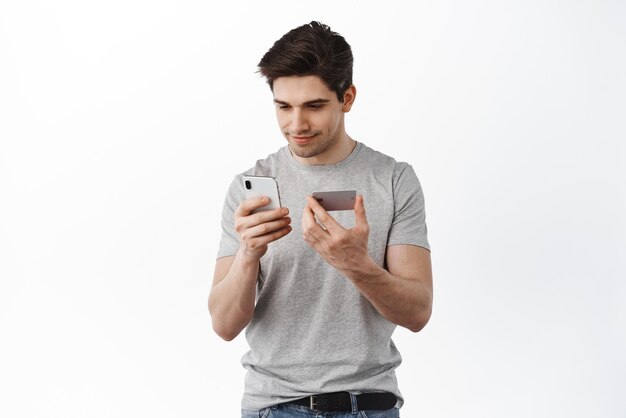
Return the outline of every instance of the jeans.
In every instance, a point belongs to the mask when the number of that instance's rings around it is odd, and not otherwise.
[[[350,412],[316,412],[306,407],[297,405],[283,404],[262,409],[259,411],[255,411],[242,409],[242,418],[332,418],[399,418],[399,409],[395,408],[388,410],[369,410]]]

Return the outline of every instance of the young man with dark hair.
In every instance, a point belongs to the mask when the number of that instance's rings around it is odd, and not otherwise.
[[[226,340],[233,340],[245,327],[250,348],[241,361],[247,370],[241,417],[316,417],[322,411],[326,417],[398,417],[403,402],[394,371],[402,360],[391,338],[397,324],[418,333],[429,321],[432,305],[432,276],[422,188],[411,166],[375,151],[347,135],[343,118],[353,105],[357,92],[352,82],[352,50],[343,37],[317,21],[289,31],[271,47],[259,63],[260,73],[265,76],[273,93],[278,123],[288,144],[235,177],[225,199],[222,220],[222,233],[209,304],[214,331]],[[280,187],[282,208],[252,213],[270,202],[267,197],[244,199],[243,174],[275,177]],[[353,211],[327,212],[311,195],[315,191],[349,190],[358,190]]]

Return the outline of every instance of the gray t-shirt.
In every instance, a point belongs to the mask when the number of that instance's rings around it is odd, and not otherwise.
[[[378,265],[384,266],[386,247],[404,243],[429,249],[423,194],[418,178],[409,164],[399,162],[358,142],[352,153],[338,164],[318,166],[303,165],[293,158],[287,146],[257,162],[253,168],[235,177],[225,199],[222,218],[222,235],[217,258],[235,255],[239,247],[238,237],[234,229],[234,211],[244,198],[243,174],[275,177],[278,181],[282,207],[289,207],[293,230],[287,236],[270,244],[267,253],[262,257],[257,289],[257,300],[253,319],[247,327],[246,334],[250,349],[242,358],[242,364],[247,370],[242,408],[256,410],[314,394],[343,391],[356,393],[382,391],[394,392],[399,398],[398,407],[403,403],[394,370],[402,360],[391,338],[396,325],[382,317],[366,298],[362,296],[351,282],[323,260],[302,238],[301,219],[306,196],[316,191],[354,190],[363,195],[370,231],[368,244],[369,254]],[[331,215],[346,228],[354,227],[354,211],[332,211]]]

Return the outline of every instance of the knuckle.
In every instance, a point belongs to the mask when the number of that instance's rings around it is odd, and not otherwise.
[[[265,222],[266,221],[266,217],[264,213],[260,212],[254,215],[254,220],[255,224],[261,224]]]

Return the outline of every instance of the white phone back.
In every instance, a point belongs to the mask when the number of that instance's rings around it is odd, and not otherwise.
[[[270,203],[267,205],[253,211],[253,213],[261,211],[276,209],[281,207],[277,180],[272,177],[244,175],[243,185],[246,199],[262,196],[266,196],[270,198]],[[250,189],[249,190],[245,182],[249,182]]]

